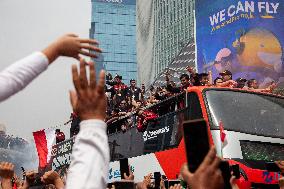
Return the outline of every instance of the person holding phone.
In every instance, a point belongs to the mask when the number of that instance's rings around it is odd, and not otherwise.
[[[221,170],[219,168],[220,162],[221,164],[221,160],[220,158],[216,156],[216,151],[214,147],[211,147],[210,150],[201,164],[194,173],[190,172],[186,164],[181,168],[181,174],[183,178],[187,183],[190,187],[192,189],[202,189],[206,188],[215,189],[219,189],[224,188],[224,181],[223,179]]]

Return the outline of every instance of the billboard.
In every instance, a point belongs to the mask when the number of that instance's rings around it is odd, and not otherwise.
[[[211,70],[213,73],[213,78],[217,77],[219,72],[226,70],[230,70],[233,74],[233,78],[243,77],[249,79],[257,79],[262,87],[266,86],[273,80],[282,86],[284,82],[283,55],[284,35],[284,24],[283,20],[284,12],[284,2],[280,0],[274,0],[264,1],[252,0],[248,1],[242,0],[229,0],[225,1],[221,0],[198,0],[196,3],[196,36],[198,72],[205,72]]]

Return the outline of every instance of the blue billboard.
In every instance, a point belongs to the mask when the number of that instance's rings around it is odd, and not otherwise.
[[[284,2],[281,0],[274,0],[264,1],[252,0],[248,1],[242,0],[238,1],[236,0],[198,0],[196,3],[196,35],[198,71],[201,72],[212,70],[214,79],[221,72],[225,70],[230,70],[233,74],[233,78],[243,77],[250,79],[257,79],[262,86],[267,86],[272,80],[276,81],[279,85],[283,85],[284,81],[283,56],[284,32],[284,24],[283,20],[284,12]]]

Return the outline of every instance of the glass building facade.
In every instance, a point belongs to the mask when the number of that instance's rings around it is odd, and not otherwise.
[[[117,74],[122,75],[124,84],[129,84],[129,79],[137,79],[137,71],[136,48],[136,0],[92,0],[92,16],[90,34],[90,38],[96,38],[100,43],[100,47],[103,51],[103,52],[96,61],[96,65],[97,71],[104,69],[109,73],[111,73],[113,76]]]
[[[156,76],[161,73],[178,54],[183,47],[186,46],[189,41],[193,36],[194,32],[194,0],[154,0],[154,26],[154,56],[155,74]]]
[[[145,0],[137,0],[137,46],[138,78],[148,86],[154,82],[160,79],[162,75],[166,68],[170,68],[174,72],[177,68],[179,74],[183,68],[180,68],[185,64],[180,64],[174,61],[184,47],[191,46],[195,44],[188,44],[190,43],[194,43],[194,12],[195,0],[147,0],[147,5],[145,4]],[[145,73],[143,68],[147,68],[151,66],[151,74]],[[196,58],[194,54],[191,58]],[[193,52],[194,53],[194,46],[193,47]],[[146,53],[147,57],[144,56]],[[151,49],[151,51],[146,49]]]
[[[154,19],[153,4],[153,0],[137,0],[136,19],[136,24],[137,50],[137,55],[138,77],[138,83],[140,84],[144,84],[148,88],[152,81],[154,81],[155,73],[155,68],[153,63],[154,35]]]

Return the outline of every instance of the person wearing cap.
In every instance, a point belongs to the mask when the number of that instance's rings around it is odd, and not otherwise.
[[[239,78],[236,80],[237,84],[236,88],[238,88],[247,89],[246,84],[247,80],[244,78]]]
[[[225,82],[231,80],[232,80],[232,74],[229,70],[225,70],[222,72],[218,74],[222,77],[224,83]]]
[[[237,85],[237,81],[236,83],[233,79],[232,81],[232,74],[229,70],[225,70],[222,72],[218,74],[221,76],[221,77],[223,81],[222,83],[216,83],[216,86],[219,87],[233,87]]]

